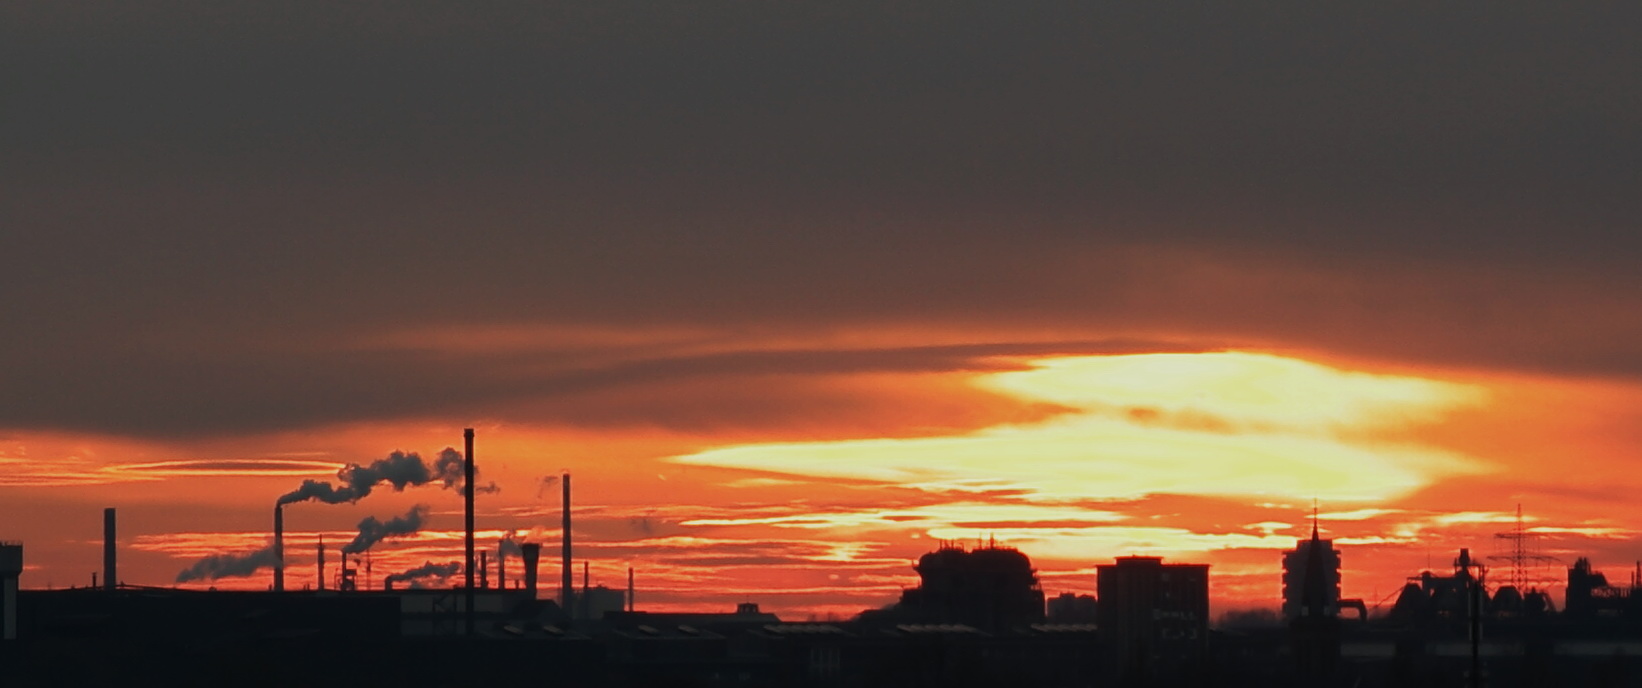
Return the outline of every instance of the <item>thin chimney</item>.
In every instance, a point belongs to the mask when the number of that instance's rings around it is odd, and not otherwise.
[[[317,548],[317,589],[321,591],[325,590],[325,550],[322,533],[319,537]]]
[[[466,634],[472,636],[475,632],[475,592],[474,588],[475,542],[475,492],[474,430],[468,427],[464,432],[465,451],[464,472],[465,522],[465,621]]]
[[[488,550],[483,550],[479,552],[480,560],[479,574],[480,578],[479,587],[482,589],[488,589],[488,572],[489,568],[488,555]]]
[[[507,553],[499,547],[497,561],[497,578],[498,582],[497,589],[505,591],[507,589],[506,570]]]
[[[627,572],[628,576],[627,595],[627,611],[631,612],[635,611],[635,598],[634,571],[633,567],[629,566]]]
[[[283,506],[276,504],[274,512],[274,555],[275,559],[274,574],[274,590],[281,593],[284,589],[283,524]]]
[[[562,475],[562,515],[561,602],[566,614],[570,613],[572,601],[574,597],[572,550],[571,505],[571,475],[567,472]]]
[[[117,547],[116,510],[112,508],[105,508],[104,513],[104,587],[109,590],[114,590],[117,586]]]

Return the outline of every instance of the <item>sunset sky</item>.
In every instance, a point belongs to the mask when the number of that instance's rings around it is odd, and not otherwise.
[[[1455,3],[748,2],[453,3],[25,0],[0,6],[0,539],[25,542],[25,587],[84,585],[100,567],[101,508],[119,507],[123,582],[166,586],[201,557],[265,547],[275,499],[301,485],[403,450],[429,459],[477,429],[482,540],[491,548],[503,533],[558,545],[556,474],[575,475],[579,547],[595,582],[619,587],[636,568],[641,609],[728,610],[747,600],[784,615],[849,614],[890,603],[917,580],[910,563],[943,541],[993,539],[1030,555],[1048,593],[1094,593],[1093,566],[1130,553],[1210,565],[1215,610],[1276,606],[1280,552],[1308,533],[1312,503],[1344,552],[1344,594],[1378,603],[1424,567],[1445,571],[1459,547],[1498,555],[1519,503],[1556,580],[1578,555],[1621,582],[1642,554],[1642,43],[1642,6]],[[299,503],[286,509],[288,586],[313,583],[313,541],[348,542],[360,521],[428,505],[426,529],[373,548],[375,576],[461,558],[461,496],[453,489],[383,486],[354,504]],[[262,589],[269,571],[187,585]],[[557,562],[544,556],[544,589],[557,586]]]

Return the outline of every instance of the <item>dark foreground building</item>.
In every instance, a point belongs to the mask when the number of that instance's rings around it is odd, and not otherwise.
[[[868,620],[883,624],[958,624],[989,633],[1019,630],[1045,622],[1045,600],[1036,572],[1027,556],[1014,548],[990,546],[967,550],[958,545],[948,544],[921,557],[915,568],[921,579],[920,587],[904,590],[899,604],[868,614]]]
[[[1107,651],[1107,663],[1114,672],[1130,683],[1152,683],[1190,680],[1203,671],[1208,652],[1208,565],[1184,564],[1163,564],[1161,557],[1118,557],[1115,564],[1097,565],[1098,626]]]
[[[521,685],[638,687],[643,686],[874,688],[997,686],[1072,688],[1099,685],[1098,645],[1093,625],[1034,625],[994,634],[959,624],[790,624],[750,606],[725,614],[613,613],[598,621],[565,621],[551,601],[483,615],[474,635],[423,632],[429,628],[459,628],[457,609],[443,606],[464,596],[426,592],[221,592],[129,588],[26,591],[20,596],[20,639],[0,644],[0,686],[164,685],[169,686],[412,686]]]

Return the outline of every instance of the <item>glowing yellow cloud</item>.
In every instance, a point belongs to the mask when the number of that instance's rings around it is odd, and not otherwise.
[[[977,382],[983,386],[1028,398],[1091,410],[1128,409],[1139,412],[1137,420],[1153,414],[1202,419],[1206,424],[1226,429],[1281,428],[1291,430],[1325,430],[1333,428],[1363,428],[1431,418],[1450,407],[1480,400],[1479,388],[1418,378],[1344,371],[1301,360],[1264,354],[1222,352],[1216,353],[1072,357],[1034,361],[1032,369],[985,376]]]
[[[672,459],[682,463],[758,470],[826,478],[875,480],[937,491],[1023,491],[1032,497],[1054,499],[1129,498],[1158,493],[1255,496],[1361,501],[1384,500],[1429,484],[1437,476],[1476,469],[1473,461],[1435,448],[1381,444],[1361,439],[1363,430],[1433,419],[1445,409],[1480,398],[1473,388],[1430,380],[1349,372],[1276,356],[1236,353],[1080,357],[1035,361],[1031,370],[984,375],[978,383],[1035,402],[1053,402],[1083,411],[1034,425],[996,427],[952,437],[750,445],[714,449]]]

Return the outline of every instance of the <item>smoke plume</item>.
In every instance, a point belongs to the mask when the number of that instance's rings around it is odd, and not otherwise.
[[[373,516],[367,517],[358,523],[359,533],[355,539],[343,548],[343,553],[352,554],[364,552],[382,540],[411,534],[420,530],[424,524],[428,513],[428,505],[416,505],[403,516],[396,516],[383,523]]]
[[[548,475],[540,479],[536,498],[539,500],[543,498],[546,493],[558,483],[559,479],[559,475]]]
[[[633,530],[646,536],[655,535],[658,525],[666,525],[668,521],[652,519],[653,512],[646,512],[643,516],[630,518],[628,524]]]
[[[314,480],[305,480],[299,488],[280,497],[277,504],[281,505],[310,500],[316,500],[327,504],[352,503],[369,495],[378,484],[387,483],[397,492],[409,486],[418,486],[437,481],[446,489],[462,486],[464,461],[460,452],[447,446],[430,466],[418,453],[395,451],[386,458],[364,465],[350,463],[339,470],[337,475],[340,486]]]
[[[434,564],[426,561],[423,565],[398,573],[389,575],[385,579],[386,583],[397,583],[432,577],[441,578],[447,578],[456,574],[461,570],[461,563],[455,562],[444,564]]]
[[[247,553],[221,554],[207,556],[177,574],[176,583],[183,583],[200,580],[214,580],[227,577],[246,577],[263,568],[273,568],[280,562],[271,544],[265,548]]]
[[[516,531],[510,530],[497,543],[499,557],[514,556],[522,556],[522,551],[516,538]]]
[[[447,447],[441,451],[432,468],[432,476],[441,481],[443,487],[448,489],[462,485],[465,463],[462,454],[453,448]]]

